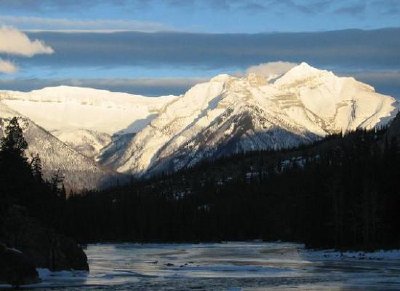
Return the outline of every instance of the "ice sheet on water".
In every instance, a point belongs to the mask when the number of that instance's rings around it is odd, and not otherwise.
[[[345,288],[380,289],[400,289],[400,251],[381,251],[373,253],[350,252],[342,253],[331,250],[319,251],[305,250],[303,245],[290,243],[239,242],[199,244],[101,244],[89,245],[86,250],[91,268],[91,273],[70,271],[52,272],[45,269],[38,270],[43,283],[28,287],[43,288],[63,288],[67,289],[96,288],[112,289],[116,287],[138,289],[161,289],[168,288],[187,289],[191,288],[226,289],[243,287],[247,289],[268,288],[295,288],[301,290],[331,290]]]

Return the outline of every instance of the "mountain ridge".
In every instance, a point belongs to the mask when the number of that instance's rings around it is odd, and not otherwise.
[[[343,133],[361,128],[369,129],[386,125],[395,115],[398,105],[394,98],[377,93],[374,88],[351,77],[338,77],[332,72],[315,68],[305,63],[301,63],[280,76],[270,77],[252,73],[245,76],[218,75],[189,89],[185,94],[178,96],[151,97],[86,88],[63,86],[32,91],[27,93],[7,91],[0,92],[0,102],[31,119],[77,152],[108,169],[137,176],[171,172],[195,165],[204,158],[215,158],[226,155],[255,150],[267,150],[294,147],[304,143],[310,143],[330,134]]]
[[[104,169],[93,161],[77,152],[68,145],[64,143],[28,118],[0,103],[0,137],[4,134],[3,130],[11,118],[17,117],[19,124],[23,131],[26,140],[28,144],[28,148],[25,153],[28,159],[38,153],[42,163],[44,176],[48,181],[56,174],[64,178],[63,182],[66,189],[74,191],[89,190],[102,188],[108,185],[112,185],[112,180],[117,178],[118,175],[109,169]]]
[[[329,134],[351,131],[360,128],[370,129],[376,126],[383,126],[392,118],[397,105],[395,98],[376,93],[372,87],[349,77],[337,77],[332,72],[316,69],[305,63],[301,63],[271,83],[261,76],[251,74],[245,77],[235,77],[224,74],[216,76],[209,81],[192,87],[186,94],[168,104],[153,121],[134,136],[122,155],[109,158],[112,145],[105,149],[108,158],[104,160],[100,159],[105,165],[111,166],[119,171],[142,175],[149,172],[153,173],[178,170],[188,165],[192,165],[204,158],[231,154],[241,151],[284,148],[314,141]],[[232,133],[234,129],[237,145],[233,147]],[[220,147],[225,144],[231,148],[224,151]],[[245,115],[250,116],[251,122],[246,121]]]

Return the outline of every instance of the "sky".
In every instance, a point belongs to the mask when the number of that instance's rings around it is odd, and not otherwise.
[[[244,74],[249,67],[272,62],[298,63],[305,61],[318,68],[333,70],[337,75],[351,75],[376,87],[378,91],[400,98],[400,0],[170,0],[0,0],[0,89],[29,90],[50,86],[63,85],[85,86],[154,96],[170,94],[181,94],[191,86],[221,73]]]

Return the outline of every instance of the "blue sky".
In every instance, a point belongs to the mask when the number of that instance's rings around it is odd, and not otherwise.
[[[32,56],[2,52],[0,44],[0,61],[5,60],[16,68],[0,75],[0,86],[4,89],[27,90],[49,85],[69,84],[87,86],[152,95],[181,93],[195,83],[221,73],[231,73],[244,72],[248,66],[274,61],[308,62],[317,67],[334,70],[338,74],[353,75],[387,93],[400,96],[400,29],[386,29],[400,27],[400,0],[184,0],[112,0],[108,1],[90,0],[0,0],[0,26],[13,27],[25,32],[32,41],[38,39],[53,50],[53,54],[43,50]]]
[[[246,0],[111,0],[107,1],[91,0],[80,1],[74,0],[0,0],[0,6],[1,16],[0,21],[4,23],[10,23],[22,29],[80,29],[84,30],[99,29],[111,30],[116,29],[139,30],[143,31],[166,30],[194,32],[221,33],[254,33],[278,31],[292,32],[309,31],[334,30],[352,28],[370,29],[386,27],[394,27],[399,25],[399,19],[400,1],[396,0]]]

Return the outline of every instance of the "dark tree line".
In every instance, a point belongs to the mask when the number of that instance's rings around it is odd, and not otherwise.
[[[39,156],[35,155],[28,159],[24,153],[28,145],[23,136],[23,133],[18,122],[18,118],[12,118],[4,130],[4,136],[0,142],[0,241],[10,244],[14,247],[18,247],[18,242],[19,232],[23,232],[27,222],[31,217],[48,227],[61,229],[62,218],[65,207],[65,193],[61,184],[53,179],[49,182],[43,179],[41,161]]]
[[[360,130],[344,136],[335,135],[315,145],[289,151],[242,154],[216,161],[204,163],[190,170],[145,181],[137,181],[130,185],[101,192],[93,192],[80,196],[74,196],[67,200],[64,225],[66,232],[85,242],[112,241],[211,241],[256,239],[301,241],[312,247],[357,248],[367,249],[400,247],[400,194],[398,182],[400,175],[400,153],[395,139],[387,140],[384,129],[377,132]]]
[[[7,241],[11,244],[18,246],[18,225],[23,232],[24,218],[33,217],[48,227],[76,238],[82,242],[118,241],[163,242],[242,240],[255,239],[300,241],[311,247],[331,247],[342,249],[398,248],[400,244],[400,194],[398,182],[400,175],[400,151],[396,138],[388,138],[384,130],[376,132],[360,130],[343,136],[335,135],[313,145],[289,150],[245,153],[213,161],[209,161],[188,170],[147,180],[132,181],[131,184],[99,192],[80,193],[66,199],[59,173],[47,182],[43,178],[40,157],[35,155],[28,160],[24,153],[27,145],[17,121],[14,117],[6,128],[0,147],[0,241]],[[15,242],[9,242],[11,233]]]

